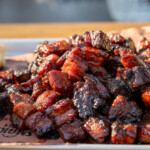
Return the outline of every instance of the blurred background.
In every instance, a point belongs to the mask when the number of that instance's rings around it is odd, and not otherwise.
[[[150,21],[150,0],[0,0],[0,23],[14,23],[37,22],[85,22],[108,21],[121,21],[126,22],[124,21],[137,22],[146,22]]]

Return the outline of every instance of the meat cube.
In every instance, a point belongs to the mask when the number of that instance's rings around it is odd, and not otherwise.
[[[22,71],[19,70],[14,72],[14,76],[15,75],[18,82],[20,83],[25,82],[29,80],[31,76],[31,72],[27,69]]]
[[[9,97],[10,97],[8,93],[6,92],[2,92],[4,93],[0,93],[0,114],[3,113],[8,113],[10,108],[9,103]]]
[[[65,142],[76,142],[80,141],[79,142],[83,140],[85,137],[85,133],[82,127],[81,122],[82,121],[76,120],[75,121],[71,122],[73,123],[65,124],[58,129],[58,130],[60,134],[60,135]]]
[[[73,107],[72,102],[72,100],[68,98],[69,99],[63,99],[59,101],[51,106],[47,108],[46,113],[47,114],[55,119],[56,125],[59,126],[60,126],[74,119],[75,116],[77,116],[77,112],[76,111]]]
[[[35,76],[34,76],[29,80],[26,82],[20,84],[21,88],[22,88],[22,92],[25,93],[31,94],[33,89],[33,85],[36,83],[41,83],[41,78],[37,75]]]
[[[69,51],[66,51],[57,61],[57,65],[60,67],[62,67],[67,58],[67,57],[69,53]]]
[[[13,109],[13,112],[20,118],[24,120],[25,119],[30,115],[36,111],[36,108],[32,105],[28,103],[22,102],[21,102],[16,105],[15,106]]]
[[[69,54],[64,64],[61,69],[62,71],[68,74],[70,79],[74,81],[81,80],[81,79],[85,74],[88,69],[88,65],[86,61],[80,57],[76,55],[72,54],[74,53],[69,53]]]
[[[109,90],[112,95],[117,96],[119,92],[120,96],[121,95],[127,96],[129,99],[132,95],[131,91],[127,83],[122,80],[123,79],[117,78],[108,78],[106,83]]]
[[[127,101],[125,97],[121,95],[118,95],[116,99],[113,102],[110,109],[109,114],[109,118],[111,119],[115,119],[123,121],[121,122],[129,123],[137,121],[140,121],[140,119],[142,115],[142,111],[139,107],[135,101]]]
[[[150,83],[150,74],[149,69],[148,71],[145,67],[141,66],[137,66],[131,69],[129,69],[125,71],[124,72],[122,75],[122,79],[129,84],[130,87],[132,91],[134,91],[141,88],[142,87]]]
[[[101,31],[92,31],[90,32],[85,32],[84,35],[84,39],[85,43],[89,46],[91,46],[95,48],[104,49],[110,51],[112,50],[112,47],[109,39],[107,35]]]
[[[36,135],[39,137],[42,137],[46,134],[55,129],[55,124],[53,120],[46,115],[45,115],[40,112],[36,112],[36,113],[31,114],[26,120],[25,122],[27,127],[32,130],[35,131],[36,131]]]
[[[69,45],[70,43],[71,47],[81,47],[85,46],[85,44],[83,36],[80,36],[76,34],[74,35],[70,37],[69,37],[68,41],[69,39]]]
[[[50,90],[50,87],[48,86],[44,86],[40,83],[34,83],[33,88],[32,94],[32,98],[36,100],[38,96],[44,92],[45,91]]]
[[[15,78],[14,71],[13,70],[10,70],[6,71],[0,72],[0,79],[2,79],[10,83],[15,83]]]
[[[141,97],[144,104],[147,108],[150,108],[150,86],[146,87],[146,88],[142,90],[142,96]]]
[[[89,47],[86,47],[82,48],[83,53],[86,53],[84,54],[85,60],[87,60],[90,70],[92,70],[93,66],[95,68],[96,68],[96,66],[98,71],[99,67],[103,67],[105,65],[107,58],[108,58],[106,53],[104,51],[94,48]]]
[[[23,91],[23,87],[19,84],[7,84],[5,87],[9,94],[21,94]]]
[[[127,38],[129,39],[126,39],[124,43],[122,45],[130,49],[134,52],[136,52],[136,48],[134,42],[131,38]]]
[[[119,44],[120,45],[124,43],[125,42],[125,38],[118,33],[113,33],[108,36],[111,43],[112,44]]]
[[[150,142],[150,133],[149,135],[150,129],[150,112],[148,111],[149,112],[145,113],[139,126],[138,135],[138,139],[140,143],[142,143],[149,144]]]
[[[55,91],[51,90],[43,92],[41,95],[40,94],[36,101],[34,105],[38,111],[44,112],[47,108],[49,106],[53,104],[53,103],[56,99],[56,97],[57,99],[59,95]]]
[[[150,41],[147,40],[147,38],[143,37],[139,43],[138,44],[139,49],[145,49],[150,48]]]
[[[12,125],[20,130],[25,130],[26,129],[25,120],[20,119],[16,114],[12,113],[10,117],[10,122],[11,120]]]
[[[93,116],[95,110],[96,110],[103,107],[105,105],[106,101],[106,99],[109,99],[110,97],[109,93],[106,87],[102,84],[98,78],[92,75],[88,75],[84,77],[85,81],[86,82],[77,82],[75,85],[75,90],[73,99],[73,103],[74,105],[77,109],[80,117],[83,118],[87,118],[89,116]]]
[[[142,66],[143,65],[137,58],[137,56],[133,55],[128,55],[121,57],[121,62],[123,66],[127,69],[130,69],[136,66]]]
[[[23,102],[33,104],[34,102],[30,95],[26,94],[20,94],[22,95],[18,94],[10,94],[10,101],[11,105],[15,106],[16,105],[20,103],[21,102]]]
[[[44,77],[48,72],[52,70],[56,70],[57,68],[57,61],[59,58],[60,57],[54,54],[50,54],[52,55],[47,56],[41,64],[38,69],[38,74],[40,77]]]
[[[123,124],[116,122],[114,122],[111,126],[111,142],[117,144],[134,144],[137,134],[137,125],[133,124]]]
[[[66,92],[68,92],[72,90],[73,86],[70,80],[69,79],[68,74],[65,73],[60,71],[54,70],[52,71],[51,71],[48,73],[49,81],[50,84],[53,89],[54,90],[61,93]]]
[[[3,80],[5,79],[0,79],[0,92],[2,92],[6,91],[6,87],[9,83],[10,82]]]
[[[40,45],[39,46],[38,48],[40,53],[42,53],[42,55],[47,56],[51,54],[53,54],[62,55],[62,54],[70,49],[70,46],[68,42],[64,40],[61,40],[61,41],[50,43],[48,43],[46,42]]]
[[[109,127],[107,123],[103,120],[96,118],[92,118],[88,120],[84,125],[84,129],[95,141],[99,143],[103,143],[105,140],[109,135]]]
[[[109,119],[113,119],[120,118],[124,116],[125,116],[128,111],[128,103],[125,97],[126,96],[118,95],[114,101],[113,102],[110,109],[109,114]]]

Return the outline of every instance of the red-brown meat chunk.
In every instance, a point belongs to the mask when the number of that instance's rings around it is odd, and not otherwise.
[[[147,108],[150,108],[150,86],[146,87],[146,88],[142,90],[142,96],[141,97],[144,104]]]
[[[47,108],[46,113],[47,114],[54,118],[57,126],[60,126],[74,119],[77,115],[77,113],[75,109],[73,108],[72,101],[71,99],[63,99],[59,101],[51,106]]]
[[[53,70],[57,70],[57,61],[59,58],[60,57],[54,54],[50,54],[52,55],[47,56],[41,64],[38,69],[38,74],[40,77],[44,77],[49,71]]]
[[[51,89],[49,86],[45,86],[40,83],[34,83],[33,87],[32,96],[32,97],[35,101],[39,95],[43,93],[43,92]]]
[[[84,35],[84,39],[85,43],[89,46],[91,46],[95,48],[105,49],[109,51],[112,50],[111,44],[109,39],[108,37],[104,32],[100,31],[93,31],[89,32],[85,32]]]
[[[50,84],[53,89],[54,90],[61,93],[66,92],[68,92],[72,90],[73,86],[70,80],[69,79],[68,74],[60,71],[54,70],[52,71],[51,71],[48,73],[49,81]]]
[[[42,55],[47,56],[51,54],[55,54],[60,55],[69,50],[70,48],[70,47],[69,43],[64,40],[61,40],[61,41],[50,43],[44,43],[38,47],[39,51]]]
[[[85,133],[82,127],[81,122],[82,121],[76,120],[75,121],[71,122],[73,123],[65,124],[59,128],[59,131],[60,135],[65,142],[75,142],[82,141],[85,137]]]
[[[111,44],[120,44],[120,45],[124,43],[125,42],[125,38],[118,33],[113,33],[108,36],[110,40]]]
[[[109,127],[107,123],[103,120],[96,118],[92,118],[90,119],[84,124],[84,128],[87,133],[97,142],[99,143],[103,143],[105,140],[108,135],[109,137]]]
[[[53,120],[46,115],[45,115],[40,112],[37,112],[31,115],[30,116],[30,117],[26,119],[26,126],[33,131],[36,131],[36,135],[39,137],[41,137],[53,130],[55,129],[55,124]]]
[[[77,49],[81,50],[79,49],[81,48],[77,48],[73,50],[72,50],[69,54],[64,64],[61,69],[62,69],[62,71],[67,73],[68,74],[70,79],[74,81],[81,80],[81,79],[85,74],[88,69],[88,65],[86,61],[82,58],[76,55],[74,55],[73,51],[75,51]]]
[[[53,103],[59,95],[58,94],[58,93],[52,90],[47,91],[43,92],[41,95],[40,94],[36,101],[34,105],[38,111],[44,112],[47,108],[49,106],[53,104]]]
[[[18,117],[22,119],[26,119],[28,116],[36,111],[36,108],[32,105],[28,103],[22,102],[20,102],[20,103],[16,105],[13,109],[13,111]]]
[[[120,120],[127,123],[138,121],[140,120],[142,114],[142,110],[139,107],[135,101],[130,101],[128,102],[124,96],[120,95],[118,95],[116,99],[113,102],[109,111],[109,118],[111,119],[115,119]]]
[[[23,102],[33,104],[34,102],[33,98],[29,95],[27,94],[20,94],[22,95],[16,94],[10,94],[10,103],[14,106],[20,103],[21,102]]]
[[[147,112],[143,117],[141,123],[139,127],[138,135],[138,139],[140,143],[150,144],[150,112]]]
[[[25,120],[19,118],[16,114],[12,113],[10,117],[10,122],[11,120],[12,125],[20,130],[25,130],[26,129]]]
[[[133,144],[135,141],[137,134],[137,125],[131,124],[123,124],[116,122],[114,122],[111,126],[111,142],[117,144]]]
[[[96,76],[91,75],[87,75],[84,77],[85,81],[86,82],[76,82],[75,87],[73,101],[74,106],[77,108],[79,115],[82,118],[87,118],[89,116],[93,116],[95,110],[100,109],[102,109],[106,102],[106,100],[110,98],[109,92],[108,91],[106,87],[100,81]]]

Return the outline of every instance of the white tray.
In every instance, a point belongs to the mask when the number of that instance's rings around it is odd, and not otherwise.
[[[0,145],[0,149],[5,150],[26,150],[36,150],[34,149],[41,150],[49,150],[47,149],[54,150],[93,150],[132,150],[150,150],[150,145],[121,145],[113,144],[115,145],[109,144],[82,144],[64,145],[29,145],[29,143],[25,144],[27,145],[18,144],[12,143],[14,144],[6,143],[1,143]],[[60,40],[60,37],[59,39],[57,38],[50,39],[46,38],[41,38],[43,39],[0,39],[0,44],[5,44],[7,50],[6,51],[6,56],[13,56],[25,54],[33,52],[37,45],[43,41],[48,40],[46,41],[52,42]]]

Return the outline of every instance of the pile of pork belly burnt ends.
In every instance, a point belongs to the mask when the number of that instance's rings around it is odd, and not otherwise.
[[[92,31],[90,32],[85,32],[82,36],[74,35],[67,39],[52,43],[46,41],[39,45],[35,51],[35,60],[23,71],[16,70],[18,71],[9,70],[4,72],[0,72],[0,112],[9,113],[12,125],[20,130],[33,130],[40,139],[47,136],[56,134],[62,138],[65,142],[82,142],[91,141],[94,143],[110,143],[119,144],[150,143],[150,57],[150,41],[143,37],[139,43],[138,48],[136,48],[132,39],[131,38],[125,39],[122,35],[115,33],[108,35],[101,31]]]

